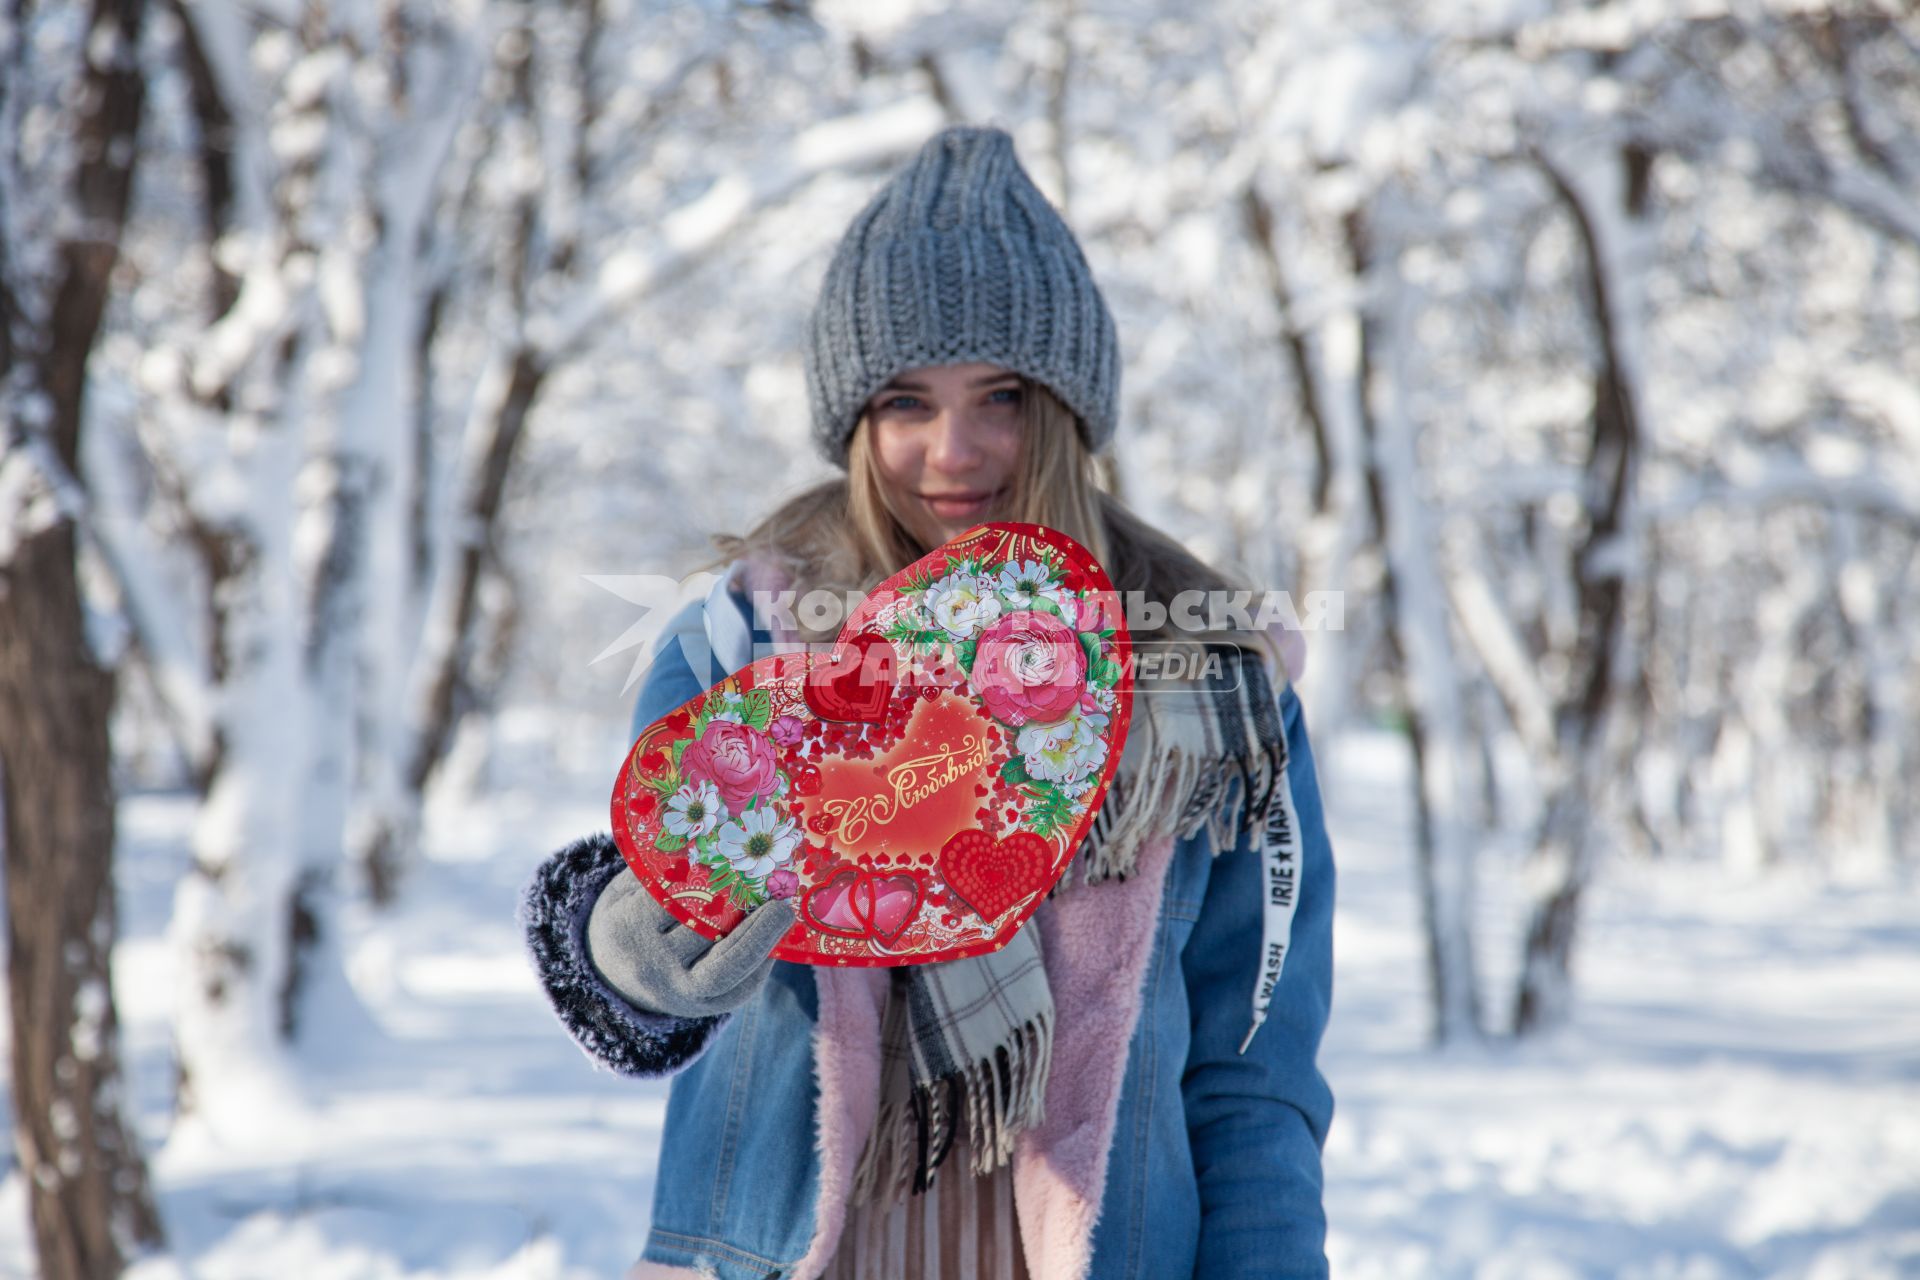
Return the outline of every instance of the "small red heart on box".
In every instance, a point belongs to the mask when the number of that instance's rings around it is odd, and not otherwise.
[[[868,932],[866,924],[855,911],[852,892],[861,875],[856,868],[846,867],[807,891],[802,900],[802,916],[804,921],[817,929],[847,937],[865,937]]]
[[[841,937],[875,938],[888,944],[898,937],[919,906],[922,891],[920,881],[911,874],[878,875],[843,866],[806,893],[802,905],[802,919],[814,927]]]
[[[897,938],[918,908],[922,892],[920,881],[910,873],[885,876],[871,876],[863,881],[864,895],[856,894],[856,907],[864,902],[869,925],[874,936],[889,944]]]
[[[994,523],[970,530],[882,583],[858,607],[829,652],[795,652],[759,659],[647,727],[629,753],[612,797],[615,836],[631,869],[672,914],[707,937],[723,936],[752,908],[771,897],[797,897],[799,924],[772,954],[807,963],[890,965],[940,961],[997,949],[1028,918],[1064,870],[1108,791],[1124,745],[1131,709],[1130,645],[1109,580],[1083,547],[1039,525]]]
[[[893,694],[896,670],[894,646],[883,636],[862,633],[851,637],[839,646],[826,664],[809,671],[805,684],[805,704],[821,720],[868,723],[882,719]]]
[[[1001,840],[978,829],[955,834],[943,846],[938,857],[939,872],[953,893],[984,920],[993,921],[1030,892],[1050,888],[1054,879],[1047,874],[1053,851],[1046,841],[1030,832],[1017,832]]]

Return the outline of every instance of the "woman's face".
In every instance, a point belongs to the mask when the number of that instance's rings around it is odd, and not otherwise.
[[[931,548],[992,517],[1009,496],[1020,453],[1025,422],[1020,376],[995,364],[971,363],[906,370],[882,387],[868,402],[869,425],[881,478],[889,486],[911,532]]]

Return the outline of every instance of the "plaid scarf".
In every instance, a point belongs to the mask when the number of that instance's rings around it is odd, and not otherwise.
[[[906,1191],[924,1192],[951,1148],[961,1122],[966,1124],[975,1173],[987,1173],[1009,1160],[1016,1134],[1042,1119],[1053,1032],[1054,1007],[1032,918],[999,951],[945,962],[892,969],[881,1029],[881,1092],[874,1127],[854,1173],[851,1200],[897,1201]]]
[[[1252,1024],[1240,1049],[1244,1052],[1264,1017],[1287,951],[1299,865],[1299,832],[1287,777],[1288,750],[1268,669],[1287,670],[1270,636],[1254,637],[1265,658],[1234,643],[1210,643],[1193,679],[1136,681],[1133,718],[1112,787],[1050,898],[1078,882],[1085,887],[1133,873],[1140,848],[1155,840],[1207,831],[1215,855],[1252,838],[1265,867],[1264,969],[1252,992]],[[1043,1118],[1055,1013],[1033,916],[999,950],[977,956],[893,969],[881,1029],[881,1092],[875,1124],[855,1170],[850,1201],[891,1200],[927,1189],[964,1122],[976,1176],[989,1173],[1009,1161],[1017,1135]],[[750,636],[722,595],[736,576],[732,566],[712,588],[709,634],[724,670],[738,669],[752,660]],[[738,565],[747,590],[783,590],[790,581],[778,568],[757,561]],[[798,645],[796,636],[775,634],[776,651]]]
[[[1018,1133],[1043,1119],[1055,1012],[1033,916],[1000,951],[956,960],[894,969],[882,1022],[881,1094],[875,1126],[854,1173],[852,1199],[889,1201],[926,1190],[964,1121],[976,1175],[989,1173],[1009,1160]],[[1278,706],[1263,666],[1233,644],[1207,646],[1221,660],[1185,686],[1136,690],[1135,714],[1113,787],[1052,896],[1070,887],[1078,867],[1081,886],[1132,874],[1139,849],[1152,840],[1207,830],[1215,854],[1235,847],[1244,834],[1257,841],[1266,868],[1265,969],[1253,992],[1254,1016],[1242,1052],[1265,1014],[1288,944],[1299,853]]]

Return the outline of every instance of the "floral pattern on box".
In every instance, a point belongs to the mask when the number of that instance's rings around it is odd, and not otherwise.
[[[763,657],[646,728],[630,751],[612,795],[615,835],[634,873],[679,919],[708,936],[721,937],[751,909],[771,898],[795,898],[796,923],[773,954],[805,963],[894,965],[938,961],[997,949],[1025,921],[1064,871],[1112,782],[1131,714],[1130,646],[1106,572],[1076,542],[1039,524],[995,523],[976,527],[880,584],[849,619],[832,650]]]

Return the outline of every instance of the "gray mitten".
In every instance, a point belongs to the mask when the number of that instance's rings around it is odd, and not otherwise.
[[[587,942],[591,963],[622,996],[643,1010],[678,1017],[706,1017],[738,1008],[754,996],[775,963],[769,954],[794,923],[794,908],[788,899],[772,899],[753,909],[726,937],[716,941],[702,936],[669,913],[629,870],[613,876],[596,900],[588,921]]]

